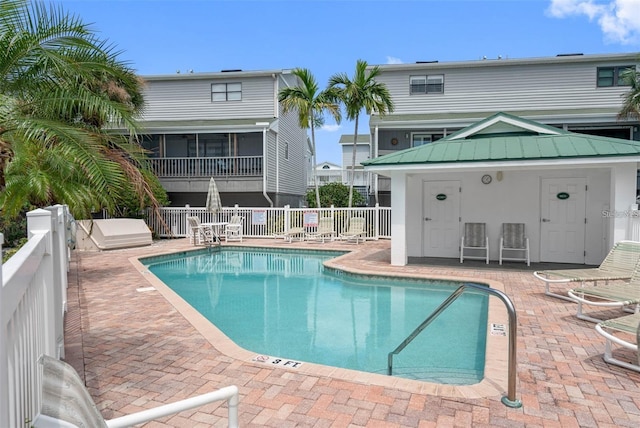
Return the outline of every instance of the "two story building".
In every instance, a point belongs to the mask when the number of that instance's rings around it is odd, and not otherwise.
[[[618,117],[624,94],[629,88],[621,78],[621,72],[630,67],[636,67],[640,60],[640,53],[623,54],[590,55],[572,54],[540,58],[502,58],[457,62],[420,61],[412,64],[398,64],[380,65],[381,72],[376,81],[386,84],[395,105],[395,112],[384,116],[372,115],[370,119],[371,147],[371,158],[430,143],[499,112],[502,112],[574,132],[640,141],[639,122]],[[384,176],[371,181],[371,197],[383,205],[390,205],[390,180]]]
[[[371,117],[372,154],[363,169],[379,177],[372,182],[373,195],[383,204],[392,205],[392,264],[405,264],[412,257],[458,257],[464,223],[486,223],[491,259],[497,260],[502,223],[523,223],[531,242],[531,261],[599,264],[614,242],[625,239],[636,198],[638,163],[640,159],[640,125],[637,120],[618,117],[628,87],[621,77],[623,70],[639,67],[640,54],[603,55],[561,55],[549,58],[483,60],[442,64],[437,62],[381,66],[379,81],[387,85],[396,107],[392,114]]]
[[[296,112],[284,114],[278,100],[278,93],[282,88],[299,84],[297,78],[287,70],[255,71],[227,70],[213,73],[192,73],[143,77],[146,83],[144,93],[146,105],[140,123],[143,128],[143,146],[149,150],[153,168],[168,193],[172,206],[204,206],[210,177],[215,177],[223,205],[262,206],[302,206],[306,190],[308,157],[307,131],[299,127]]]

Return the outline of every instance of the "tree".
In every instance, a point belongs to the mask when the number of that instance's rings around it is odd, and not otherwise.
[[[394,106],[389,92],[385,84],[376,82],[375,78],[380,74],[380,68],[375,66],[367,70],[368,66],[367,62],[363,60],[357,60],[356,70],[352,80],[344,73],[334,74],[329,80],[329,88],[337,90],[337,96],[345,106],[347,119],[355,121],[355,126],[349,195],[349,208],[352,208],[356,160],[359,116],[363,109],[368,116],[374,113],[381,115],[393,112]]]
[[[284,88],[280,91],[278,97],[283,109],[284,114],[290,111],[297,111],[298,115],[299,126],[304,129],[311,129],[311,135],[310,149],[312,156],[313,173],[317,207],[320,207],[320,200],[319,187],[317,177],[317,166],[315,136],[315,127],[320,126],[324,123],[324,114],[326,110],[339,124],[341,120],[341,114],[339,106],[336,102],[336,95],[330,90],[319,91],[317,83],[312,73],[308,69],[302,68],[295,68],[292,73],[301,81],[299,86]]]
[[[629,117],[640,120],[640,74],[635,68],[630,68],[623,73],[622,77],[626,83],[630,84],[630,89],[625,95],[623,105],[618,115],[619,119],[625,119]]]
[[[345,207],[348,205],[349,187],[340,182],[335,182],[331,183],[327,183],[319,188],[320,198],[322,206],[328,207],[332,205],[336,207]],[[306,200],[310,208],[316,208],[314,191],[309,191],[306,195]],[[366,199],[359,193],[355,193],[353,196],[354,205],[364,205]]]
[[[42,3],[23,0],[4,0],[0,6],[0,205],[5,216],[15,215],[26,205],[67,204],[76,217],[85,218],[94,210],[105,208],[112,213],[121,201],[134,194],[141,206],[146,202],[158,208],[156,177],[148,173],[149,169],[144,151],[135,141],[138,130],[135,118],[143,106],[142,82],[132,69],[118,59],[119,52],[96,36],[77,18],[64,12],[60,7],[45,7]],[[124,131],[118,134],[104,130],[107,123]]]

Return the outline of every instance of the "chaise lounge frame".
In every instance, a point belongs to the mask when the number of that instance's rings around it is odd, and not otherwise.
[[[603,355],[604,361],[610,364],[617,365],[621,367],[640,372],[640,352],[638,345],[640,342],[640,313],[629,315],[601,322],[595,326],[596,331],[606,339],[605,346],[605,351]],[[613,343],[636,352],[637,364],[623,361],[613,357]],[[627,333],[636,337],[636,342],[635,344],[616,336],[609,330]]]
[[[618,280],[630,280],[637,263],[640,259],[640,242],[630,241],[619,241],[612,248],[600,266],[596,268],[574,269],[564,269],[540,271],[536,271],[532,274],[537,278],[545,282],[545,294],[549,296],[569,301],[575,301],[570,296],[555,293],[550,291],[550,284],[568,284],[574,282],[580,282],[583,287],[586,282],[592,282],[596,285],[603,280],[607,285],[609,281]]]

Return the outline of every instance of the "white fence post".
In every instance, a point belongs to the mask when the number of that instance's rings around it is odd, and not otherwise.
[[[2,257],[0,259],[0,426],[9,426],[9,402],[8,398],[9,390],[9,384],[7,351],[7,330],[4,321],[8,315],[3,312],[4,305],[1,304],[4,300],[3,291],[4,289],[2,275]],[[4,243],[4,236],[0,231],[0,255],[2,252],[2,246]]]
[[[60,288],[57,283],[61,278],[55,278],[52,254],[53,250],[53,217],[51,212],[43,209],[37,209],[27,213],[27,226],[28,238],[30,239],[36,234],[46,234],[45,241],[45,255],[42,261],[42,270],[44,273],[41,279],[44,285],[44,290],[45,302],[54,302],[45,305],[44,310],[44,327],[46,331],[44,334],[45,346],[45,354],[55,357],[58,357],[57,346],[57,341],[59,330],[59,324],[62,325],[62,320],[58,320],[57,305],[61,305],[62,298],[59,292]]]
[[[68,256],[69,254],[67,241],[66,214],[66,207],[61,204],[45,208],[51,213],[52,228],[53,227],[51,236],[52,242],[52,262],[54,285],[54,310],[59,312],[55,317],[56,342],[57,352],[56,354],[57,358],[64,358],[64,316],[67,306],[67,290],[68,280],[67,275],[69,264]]]
[[[284,208],[284,220],[283,231],[285,235],[288,233],[290,226],[290,218],[291,214],[290,205],[285,205]]]

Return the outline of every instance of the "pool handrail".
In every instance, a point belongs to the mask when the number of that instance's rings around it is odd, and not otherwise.
[[[461,295],[467,288],[471,288],[480,291],[496,296],[505,304],[509,317],[509,340],[508,363],[508,389],[507,396],[502,397],[502,403],[509,407],[516,408],[522,407],[522,402],[516,398],[516,364],[517,346],[516,342],[517,334],[517,317],[514,305],[507,295],[500,291],[484,285],[469,283],[465,283],[461,285],[420,324],[401,344],[388,354],[388,375],[392,376],[393,364],[393,356],[398,354],[434,320]]]

